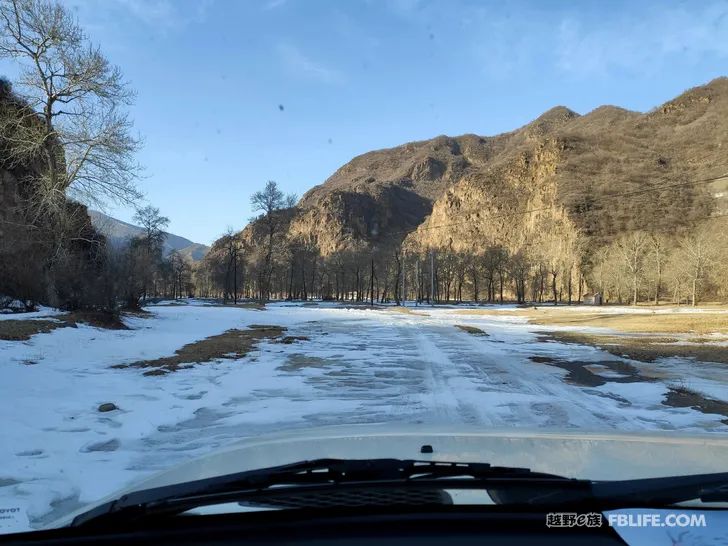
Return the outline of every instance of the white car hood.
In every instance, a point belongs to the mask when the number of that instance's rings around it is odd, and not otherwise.
[[[48,524],[47,529],[69,525],[75,516],[129,492],[243,471],[320,458],[366,459],[371,458],[392,458],[468,462],[487,462],[493,465],[527,467],[535,471],[593,480],[627,479],[728,471],[728,438],[706,435],[650,434],[559,432],[530,431],[518,429],[484,430],[480,428],[374,425],[348,425],[344,426],[310,429],[248,438],[204,456],[173,467],[144,479]],[[420,453],[422,445],[432,445],[433,454]]]

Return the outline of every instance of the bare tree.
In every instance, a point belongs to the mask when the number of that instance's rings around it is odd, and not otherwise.
[[[186,283],[186,278],[191,272],[191,265],[188,259],[183,256],[177,251],[174,251],[170,254],[169,259],[174,275],[173,297],[176,299],[178,297],[184,297],[184,290]]]
[[[264,266],[260,274],[260,298],[266,302],[270,297],[274,246],[276,235],[280,226],[281,218],[279,212],[295,203],[296,197],[292,195],[285,197],[275,181],[268,181],[264,189],[253,194],[251,198],[251,204],[254,211],[261,213],[261,219],[266,231],[266,248],[264,260]]]
[[[226,231],[219,240],[225,253],[225,282],[223,298],[227,302],[228,295],[232,295],[233,303],[237,305],[238,295],[238,272],[241,250],[241,245],[232,227],[228,227]]]
[[[166,238],[166,234],[163,229],[169,225],[169,218],[161,215],[159,208],[149,205],[136,211],[133,219],[137,223],[144,229],[144,234],[142,238],[147,248],[150,252],[156,249],[161,249]]]
[[[662,289],[662,284],[664,271],[667,255],[668,242],[666,237],[662,234],[657,233],[651,235],[649,239],[650,253],[650,257],[653,269],[654,283],[654,305],[658,305],[660,296]]]
[[[696,307],[700,290],[702,285],[715,266],[720,252],[719,239],[720,235],[713,229],[708,229],[712,226],[704,225],[682,239],[678,253],[678,259],[682,264],[690,284],[690,291],[691,305]]]
[[[621,237],[616,243],[616,249],[624,265],[632,280],[632,305],[636,305],[638,300],[638,293],[641,279],[644,271],[646,254],[649,243],[649,236],[643,232],[637,231]]]
[[[146,302],[150,287],[155,281],[155,276],[159,270],[162,259],[163,247],[166,236],[164,229],[169,223],[169,219],[161,215],[158,208],[150,205],[137,210],[134,219],[144,229],[144,233],[138,238],[144,251],[140,259],[140,280],[142,284],[142,299]]]
[[[34,221],[44,215],[61,215],[67,190],[86,202],[108,199],[131,203],[141,197],[134,185],[140,169],[134,159],[140,141],[131,135],[132,125],[124,109],[134,98],[118,68],[110,64],[97,47],[91,43],[66,7],[53,0],[0,0],[0,56],[18,61],[21,67],[17,93],[24,102],[26,111],[16,124],[24,130],[14,131],[13,154],[40,159],[45,167],[31,202]]]

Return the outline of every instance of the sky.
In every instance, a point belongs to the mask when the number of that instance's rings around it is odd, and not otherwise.
[[[249,196],[272,179],[286,192],[300,196],[358,154],[440,135],[497,134],[525,124],[553,106],[564,105],[582,114],[606,103],[644,112],[692,87],[728,74],[728,0],[666,1],[493,2],[465,0],[62,0],[76,15],[89,36],[122,71],[137,95],[130,112],[144,145],[138,159],[145,169],[139,185],[147,201],[171,219],[168,231],[208,245],[228,228],[241,229],[253,215]],[[105,212],[130,222],[134,210],[109,203]],[[2,60],[0,74],[13,74],[13,68]]]

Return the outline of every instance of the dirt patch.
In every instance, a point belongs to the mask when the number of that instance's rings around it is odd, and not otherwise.
[[[455,324],[455,327],[463,331],[472,335],[481,336],[489,336],[486,332],[479,328],[473,326],[467,325]]]
[[[536,363],[543,363],[569,371],[564,380],[571,384],[588,387],[597,387],[610,382],[623,383],[641,382],[652,381],[652,378],[645,377],[640,374],[637,368],[627,363],[620,361],[571,361],[542,356],[532,356],[528,359]]]
[[[177,350],[173,356],[112,366],[114,368],[148,368],[144,375],[161,375],[172,372],[191,365],[221,359],[238,359],[243,357],[259,342],[266,339],[274,339],[278,337],[286,330],[282,327],[273,325],[251,325],[248,330],[231,329],[221,334],[209,337],[186,345]]]
[[[93,311],[77,311],[71,313],[64,318],[75,323],[83,323],[94,327],[117,330],[128,330],[129,328],[124,324],[119,316],[101,312]],[[146,314],[136,315],[139,316],[149,316]]]
[[[722,401],[709,398],[702,394],[682,386],[670,387],[663,403],[673,407],[687,407],[698,410],[704,413],[717,414],[727,417],[721,421],[725,424],[728,424],[728,403]]]
[[[276,341],[276,343],[287,344],[292,344],[299,341],[309,341],[310,339],[309,337],[305,336],[285,336],[280,339]]]
[[[671,338],[648,336],[632,336],[559,331],[546,333],[539,336],[540,341],[555,341],[593,346],[609,352],[613,355],[645,362],[652,362],[658,359],[674,357],[694,359],[701,362],[728,363],[728,349],[725,345],[705,343],[701,344],[676,344],[677,339]]]

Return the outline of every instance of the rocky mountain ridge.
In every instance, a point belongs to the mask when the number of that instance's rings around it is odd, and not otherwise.
[[[679,230],[728,207],[728,178],[702,183],[701,179],[719,177],[728,171],[725,150],[728,145],[728,78],[718,78],[703,86],[696,87],[644,114],[612,106],[602,106],[582,116],[563,106],[553,108],[520,129],[490,137],[469,134],[457,137],[441,136],[388,149],[369,152],[352,159],[321,184],[308,191],[286,218],[286,237],[315,243],[323,256],[359,245],[378,245],[406,238],[411,246],[471,251],[488,241],[514,248],[524,245],[546,245],[544,234],[556,239],[586,237],[600,241],[634,229]],[[241,235],[250,240],[255,228],[252,224]]]

